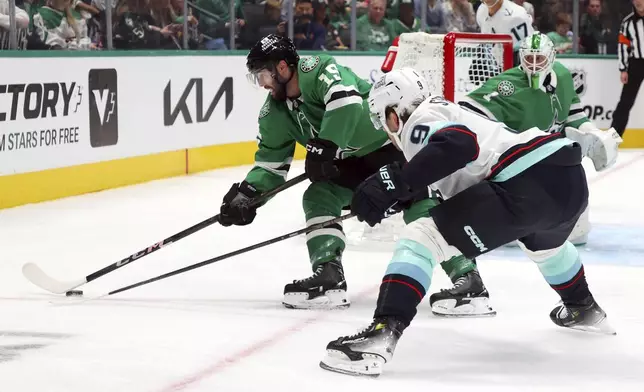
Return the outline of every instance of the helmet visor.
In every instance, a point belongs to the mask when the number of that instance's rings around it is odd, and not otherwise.
[[[376,130],[377,129],[383,129],[383,125],[378,114],[376,113],[371,112],[370,114],[370,118],[372,123]]]
[[[265,86],[271,86],[273,82],[273,73],[269,70],[265,68],[259,70],[247,73],[247,81],[254,87],[258,88],[262,88]]]

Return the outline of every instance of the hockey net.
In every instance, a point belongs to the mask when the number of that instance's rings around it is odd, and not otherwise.
[[[508,35],[469,33],[430,34],[422,32],[401,34],[398,38],[398,46],[390,48],[387,59],[393,61],[393,69],[411,67],[420,72],[428,82],[432,95],[441,95],[450,101],[457,102],[490,78],[513,66],[513,44],[512,37]],[[383,249],[390,250],[398,238],[404,226],[401,213],[384,220],[380,224],[372,228],[355,220],[346,221],[344,230],[346,234],[348,246],[377,250]]]

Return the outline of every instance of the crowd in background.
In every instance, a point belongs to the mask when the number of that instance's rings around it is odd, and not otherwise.
[[[188,0],[187,31],[184,31],[184,0],[112,0],[110,10],[106,9],[106,0],[15,0],[16,6],[15,17],[19,49],[38,49],[99,50],[107,48],[107,12],[111,12],[111,36],[114,49],[183,49],[183,33],[187,34],[188,48],[210,50],[247,49],[262,37],[270,33],[286,35],[292,28],[292,37],[299,50],[349,50],[351,41],[351,0]],[[358,0],[356,6],[356,49],[363,51],[386,51],[395,37],[405,32],[421,31],[421,1],[427,1],[425,32],[442,33],[454,31],[475,32],[480,31],[475,15],[481,0]],[[590,54],[616,54],[619,23],[632,9],[630,0],[580,0],[579,35],[579,52]],[[555,44],[559,53],[572,53],[573,0],[512,0],[523,7],[533,16],[535,29],[548,34]],[[9,0],[0,0],[0,49],[9,49]],[[293,27],[289,27],[289,15],[293,16]],[[229,1],[236,1],[232,8]]]

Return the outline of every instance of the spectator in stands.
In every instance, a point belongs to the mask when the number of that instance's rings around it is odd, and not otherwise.
[[[296,4],[296,18],[294,22],[294,31],[293,40],[297,49],[308,50],[319,50],[323,49],[326,38],[326,29],[322,23],[315,23],[313,19],[313,15],[315,7],[322,8],[322,14],[326,13],[326,5],[323,1],[315,0],[317,5],[313,6],[312,0],[298,0]]]
[[[8,32],[10,25],[9,0],[0,0],[0,28]],[[15,21],[17,29],[27,29],[29,25],[29,16],[26,11],[20,8],[16,7],[15,10]]]
[[[356,24],[356,42],[358,50],[367,51],[386,51],[395,37],[395,33],[392,22],[384,18],[385,12],[385,0],[370,0],[367,14],[364,15],[357,19]]]
[[[537,24],[539,26],[539,30],[543,32],[550,32],[556,30],[557,22],[557,17],[563,10],[563,5],[557,0],[546,0],[545,4],[539,9],[539,14],[541,15]]]
[[[479,30],[472,4],[467,0],[447,0],[444,4],[445,19],[446,23],[446,28],[448,32],[456,31],[457,32],[476,32]]]
[[[337,33],[327,27],[327,34],[337,35],[338,38],[343,44],[338,47],[340,49],[351,41],[350,22],[351,15],[350,14],[350,8],[348,8],[345,0],[328,0],[330,1],[328,13],[331,24]]]
[[[399,4],[402,2],[399,0],[386,0],[385,8],[386,6],[385,14],[385,18],[386,18],[391,21],[394,21],[398,19],[399,11]]]
[[[415,32],[420,31],[421,27],[421,21],[415,17],[414,10],[414,5],[413,0],[401,0],[399,5],[399,9],[398,18],[393,22],[395,34],[397,36],[404,33]]]
[[[206,44],[206,49],[227,49],[230,45],[230,1],[235,1],[235,30],[238,34],[246,24],[241,4],[241,0],[195,0],[195,5],[206,11],[195,11],[196,16],[199,21],[199,30],[209,38]]]
[[[86,0],[72,0],[72,8],[78,12],[84,19],[88,28],[88,36],[94,45],[95,45],[99,48],[104,48],[104,34],[106,29],[105,22],[105,14],[104,10],[106,5],[104,0],[101,4],[94,4],[94,1]],[[96,5],[100,5],[101,9]]]
[[[85,19],[88,19],[93,16],[99,14],[99,9],[92,5],[87,3],[82,0],[72,0],[72,8],[78,12],[82,14]]]
[[[87,34],[87,26],[85,21],[79,13],[72,9],[72,0],[50,0],[46,6],[40,8],[34,18],[33,24],[36,33],[44,44],[49,47],[55,49],[82,50],[87,50],[95,48]]]
[[[245,42],[241,45],[244,47],[251,46],[264,37],[270,34],[275,34],[280,23],[281,9],[281,5],[280,0],[266,0],[263,5],[259,4],[245,4],[244,13],[249,23],[245,27],[246,33],[244,37]],[[261,9],[261,15],[258,14]]]
[[[601,0],[589,0],[586,8],[586,12],[581,16],[580,27],[580,44],[584,47],[584,52],[590,54],[607,54],[607,43],[612,30],[602,16],[602,7]]]
[[[148,0],[151,14],[156,26],[163,28],[167,27],[173,33],[167,36],[168,39],[162,47],[169,49],[179,49],[183,47],[182,41],[183,27],[183,6],[182,2],[177,6],[182,6],[178,14],[175,10],[175,6],[172,4],[172,0]],[[198,24],[197,20],[193,15],[188,15],[188,30],[189,38],[188,43],[190,48],[196,49],[198,37],[196,33],[191,33],[191,27]]]
[[[446,27],[446,23],[444,14],[445,12],[443,6],[443,0],[415,0],[415,15],[420,18],[422,18],[421,13],[422,11],[421,6],[421,2],[425,1],[427,2],[426,13],[426,23],[429,29],[433,33],[443,33],[447,32]]]
[[[523,0],[513,0],[516,4],[521,6],[525,9],[528,14],[532,16],[533,20],[535,20],[535,12],[534,7],[530,2]]]
[[[177,47],[171,37],[176,31],[176,25],[167,25],[163,27],[157,25],[150,8],[147,0],[126,0],[118,7],[116,22],[114,30],[114,47],[118,49],[156,49]]]
[[[344,43],[340,34],[339,30],[335,28],[335,26],[331,24],[328,17],[324,20],[327,36],[326,34],[325,49],[330,50],[346,50],[350,49],[348,45]]]
[[[569,14],[563,13],[559,13],[557,16],[556,30],[548,33],[547,35],[552,41],[558,54],[572,53],[572,48],[573,44],[572,40],[572,36],[573,35],[569,34],[572,24],[572,20]]]
[[[329,14],[330,20],[337,28],[348,29],[350,22],[351,15],[349,9],[346,4],[345,0],[331,0],[331,2],[329,5]]]
[[[184,0],[171,0],[170,2],[171,8],[173,12],[176,17],[175,23],[183,24],[183,16]],[[198,25],[198,20],[193,14],[192,8],[188,6],[188,24],[193,26]]]
[[[9,32],[10,26],[9,0],[0,0],[0,50],[11,49]],[[16,6],[14,15],[15,17],[16,28],[18,31],[17,43],[19,48],[24,48],[25,46],[27,31],[29,27],[30,21],[28,13],[24,10]]]

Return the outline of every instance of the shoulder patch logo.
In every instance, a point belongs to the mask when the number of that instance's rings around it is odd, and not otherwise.
[[[498,84],[498,88],[497,89],[500,95],[507,97],[513,95],[515,92],[515,87],[513,83],[509,81],[505,80],[503,80]]]
[[[270,111],[270,101],[267,101],[262,107],[260,110],[259,115],[259,117],[260,119],[268,115]]]
[[[320,62],[320,60],[319,56],[311,56],[301,61],[300,68],[304,73],[309,72],[313,70]]]
[[[570,69],[571,74],[573,82],[574,89],[578,96],[582,96],[585,92],[586,88],[586,73],[584,69]]]

